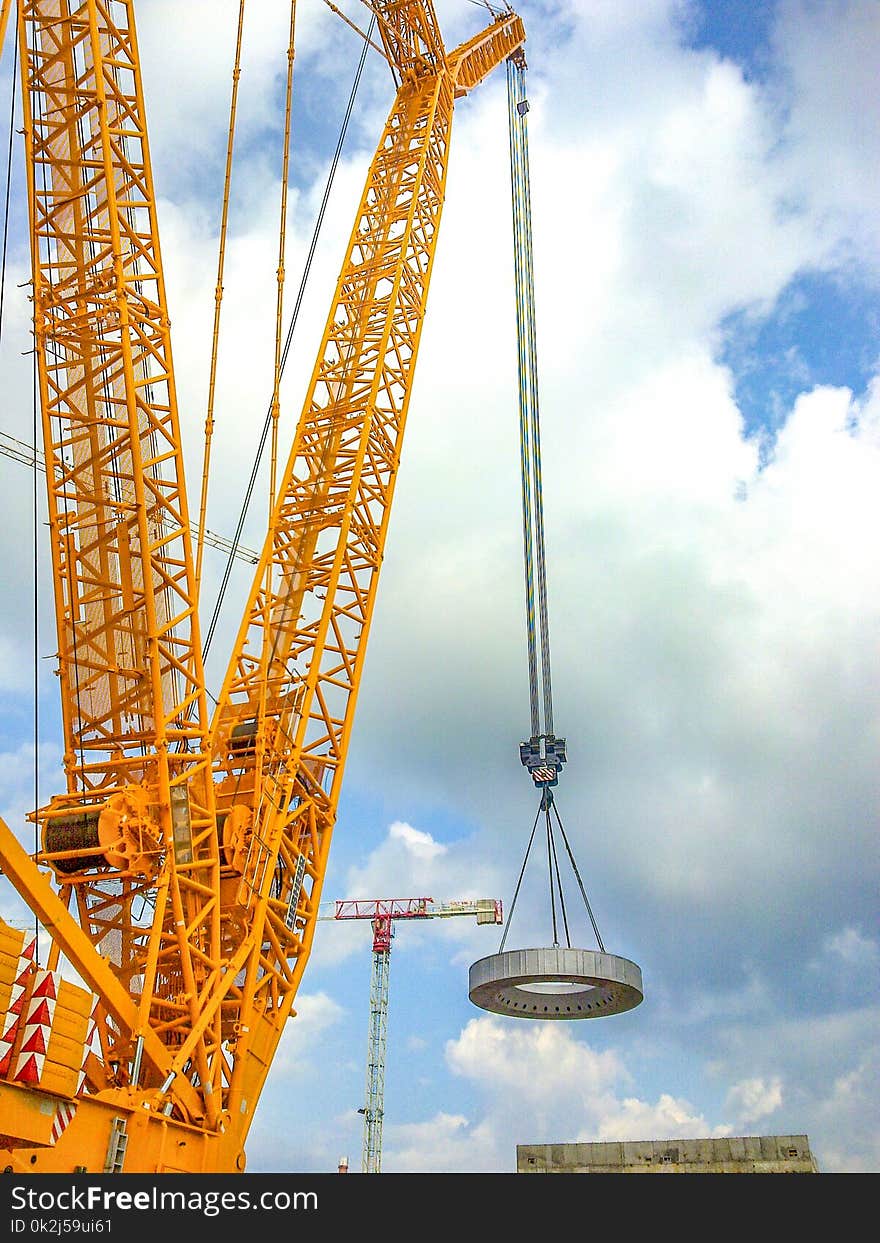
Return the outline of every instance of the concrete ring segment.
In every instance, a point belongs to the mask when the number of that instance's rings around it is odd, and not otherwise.
[[[469,974],[469,998],[473,1004],[490,1012],[529,1019],[564,1020],[601,1017],[624,1012],[636,1007],[643,999],[641,969],[630,960],[603,952],[561,947],[548,947],[513,950],[485,957],[472,964]]]

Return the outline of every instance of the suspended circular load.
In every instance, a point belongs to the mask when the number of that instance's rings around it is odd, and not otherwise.
[[[643,1001],[642,972],[635,962],[606,952],[552,792],[567,761],[567,741],[554,733],[544,535],[530,193],[526,118],[529,108],[525,90],[525,58],[520,48],[507,62],[519,393],[519,411],[527,642],[531,727],[530,737],[520,744],[520,760],[540,793],[540,801],[498,952],[473,963],[469,973],[469,999],[473,1004],[492,1013],[528,1019],[563,1020],[603,1017],[632,1010]],[[545,821],[552,932],[552,945],[505,951],[505,943],[541,815]],[[572,947],[555,832],[559,833],[599,947],[595,950]]]
[[[474,1005],[493,1013],[530,1019],[565,1020],[601,1017],[625,1012],[636,1007],[643,999],[641,970],[633,961],[604,952],[557,946],[506,951],[485,957],[472,964],[469,974],[469,998]]]

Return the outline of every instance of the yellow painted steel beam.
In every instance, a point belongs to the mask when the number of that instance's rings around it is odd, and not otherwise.
[[[378,19],[382,41],[388,61],[405,78],[431,71],[436,72],[445,66],[445,50],[432,0],[373,0],[371,7]]]
[[[5,38],[9,17],[16,0],[3,0],[0,4],[0,55],[5,44]]]
[[[228,1105],[234,1119],[251,1099],[266,1059],[248,1057],[260,1023],[266,1040],[277,1041],[310,952],[378,586],[445,193],[456,79],[432,27],[406,28],[431,7],[407,3],[376,7],[396,22],[397,43],[383,24],[383,40],[406,72],[371,163],[267,537],[211,727],[220,815],[240,818],[246,847],[230,909],[243,918],[251,949],[236,1016],[239,1031]],[[457,63],[468,85],[479,81],[523,42],[522,23],[511,18],[496,23],[460,50]]]
[[[137,1029],[157,1031],[161,1043],[180,1044],[198,1024],[203,1036],[193,1049],[190,1073],[211,1124],[218,1120],[221,1070],[219,1015],[205,1028],[200,1001],[210,992],[220,960],[219,855],[207,742],[208,724],[190,530],[164,276],[160,251],[133,1],[21,0],[19,31],[34,300],[34,330],[45,455],[67,790],[35,813],[48,860],[81,841],[87,819],[104,840],[116,824],[130,843],[145,842],[137,867],[127,867],[125,851],[110,852],[72,879],[80,923],[93,945],[112,935],[120,947],[117,977],[137,989]],[[103,1034],[108,1064],[118,1035],[109,1027]],[[153,911],[150,927],[139,926],[135,913],[142,906]]]
[[[40,1155],[37,1169],[67,1169],[79,1137],[94,1160],[113,1120],[103,1106],[117,1103],[138,1138],[128,1146],[138,1169],[244,1169],[243,1144],[310,954],[374,607],[442,213],[454,102],[523,43],[522,23],[509,12],[447,56],[430,0],[375,0],[383,44],[401,81],[368,173],[305,401],[216,711],[208,725],[192,552],[170,338],[132,0],[18,0],[34,292],[34,329],[46,461],[67,790],[34,814],[44,833],[36,864],[0,821],[0,864],[52,936],[53,955],[64,954],[99,998],[97,1098],[83,1098],[56,1151]],[[37,867],[54,862],[61,898]]]
[[[525,30],[521,18],[512,11],[499,16],[494,24],[461,45],[448,55],[450,71],[456,81],[456,95],[465,94],[481,82],[497,66],[525,44]]]
[[[92,0],[69,6],[59,0],[22,0],[20,35],[34,295],[34,323],[55,576],[59,666],[65,710],[65,763],[71,792],[141,781],[166,767],[170,776],[198,766],[207,730],[207,711],[193,583],[194,574],[167,306],[131,0],[104,5]]]
[[[239,1173],[245,1170],[245,1156],[234,1137],[141,1109],[139,1102],[121,1091],[100,1097],[63,1098],[0,1080],[0,1140],[3,1150],[3,1163],[17,1173],[28,1175],[83,1172],[94,1175],[104,1173],[113,1126],[123,1124],[127,1143],[120,1172],[124,1174],[171,1173]]]
[[[164,1082],[171,1070],[171,1054],[151,1029],[140,1027],[138,1012],[130,994],[115,976],[106,959],[102,957],[29,856],[4,820],[0,817],[0,867],[61,951],[118,1025],[132,1057],[135,1038],[143,1035],[144,1058],[150,1061]],[[179,1098],[190,1117],[201,1114],[199,1098],[186,1079],[178,1076],[170,1087],[170,1096]]]

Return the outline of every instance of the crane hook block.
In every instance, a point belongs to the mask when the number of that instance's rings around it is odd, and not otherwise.
[[[539,789],[557,785],[560,770],[566,761],[566,739],[549,735],[536,735],[520,745],[520,760],[532,777],[534,783]]]

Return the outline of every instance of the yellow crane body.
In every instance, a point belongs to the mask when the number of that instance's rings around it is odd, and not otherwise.
[[[279,475],[263,549],[213,716],[208,713],[167,301],[161,260],[133,0],[18,0],[17,25],[30,221],[34,337],[47,488],[67,788],[33,813],[41,845],[30,855],[0,820],[0,866],[51,938],[43,973],[0,940],[0,972],[18,999],[0,1020],[0,1144],[19,1171],[243,1171],[248,1131],[310,954],[375,600],[444,200],[454,102],[524,44],[523,22],[509,9],[454,52],[445,50],[431,0],[379,0],[371,7],[399,86],[369,169],[286,467]],[[89,1003],[89,1039],[71,1033],[85,1003],[57,1001],[64,961],[75,969]],[[64,1051],[54,1080],[42,1043]],[[0,35],[14,6],[2,0]]]

